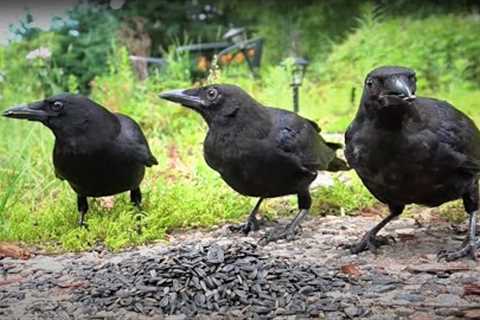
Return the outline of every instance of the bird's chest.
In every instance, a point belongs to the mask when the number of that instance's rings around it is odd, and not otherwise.
[[[107,195],[129,190],[138,185],[143,177],[144,167],[133,162],[125,161],[120,157],[107,148],[89,151],[90,152],[68,149],[70,148],[55,147],[53,155],[53,160],[56,173],[60,178],[67,180],[72,187],[77,193],[89,196],[100,196]]]
[[[250,139],[237,135],[227,134],[209,134],[204,143],[204,154],[206,162],[210,167],[219,172],[223,179],[228,185],[241,194],[254,196],[259,195],[265,192],[265,188],[264,184],[272,179],[271,171],[274,170],[275,162],[271,160],[273,156],[269,150],[262,147],[262,142],[255,139]]]
[[[376,130],[367,131],[362,134],[354,135],[348,147],[348,157],[363,182],[372,193],[383,202],[416,203],[431,205],[437,205],[445,199],[453,199],[459,196],[463,191],[456,187],[455,182],[457,175],[453,169],[455,165],[439,158],[440,147],[432,132],[421,132],[417,134],[403,135],[381,134]]]
[[[250,139],[245,138],[232,132],[228,132],[220,134],[208,134],[204,144],[204,153],[205,159],[209,166],[224,175],[224,173],[236,176],[249,176],[249,171],[255,171],[260,169],[264,161],[259,156],[260,150],[260,143]]]
[[[417,184],[429,183],[434,175],[431,164],[434,159],[435,154],[436,144],[429,142],[433,140],[420,134],[407,135],[400,133],[393,134],[370,129],[366,129],[353,136],[348,148],[348,156],[349,160],[360,176],[380,185],[393,185],[403,187],[407,187],[412,184]]]
[[[57,172],[64,178],[68,180],[75,180],[86,176],[98,176],[103,172],[108,172],[115,169],[117,165],[116,161],[112,160],[107,151],[101,152],[102,151],[89,153],[77,152],[70,152],[67,150],[61,150],[55,149],[53,157],[54,165]]]

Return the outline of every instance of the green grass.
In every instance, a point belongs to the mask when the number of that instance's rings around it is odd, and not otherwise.
[[[53,136],[48,129],[37,123],[4,119],[0,120],[0,135],[11,138],[0,140],[2,171],[0,179],[0,240],[13,241],[39,246],[51,250],[84,250],[101,243],[113,250],[164,239],[167,232],[191,228],[208,228],[229,222],[238,222],[244,219],[253,206],[255,200],[238,195],[223,182],[218,174],[207,166],[203,158],[202,143],[207,129],[201,117],[186,109],[159,99],[156,94],[165,89],[161,80],[156,78],[144,83],[137,83],[130,74],[130,69],[113,67],[112,74],[97,78],[92,96],[98,101],[113,110],[128,113],[142,125],[153,152],[159,160],[159,165],[147,170],[146,177],[142,185],[144,199],[141,213],[129,203],[127,194],[116,196],[113,208],[103,208],[95,199],[90,199],[90,210],[87,214],[88,229],[79,228],[75,194],[66,183],[55,178],[51,161]],[[349,187],[338,181],[332,189],[316,191],[313,214],[325,214],[320,203],[325,203],[338,211],[342,202],[349,213],[358,206],[366,205],[371,198],[357,180],[355,185]],[[270,217],[292,214],[296,209],[296,197],[287,197],[276,200],[270,200],[261,208]],[[137,216],[141,216],[142,233],[137,233]],[[247,88],[256,86],[254,81],[244,80],[250,83],[241,85]],[[352,191],[364,198],[358,200],[349,196]],[[272,96],[273,88],[263,94]],[[280,69],[272,71],[281,75]]]
[[[14,155],[2,165],[4,173],[0,180],[0,223],[0,240],[16,241],[31,245],[38,245],[50,250],[85,250],[101,242],[113,250],[163,239],[167,233],[173,230],[193,228],[207,228],[229,222],[238,222],[248,214],[254,204],[254,200],[239,195],[226,186],[217,173],[207,167],[202,156],[202,142],[205,130],[200,118],[172,105],[164,105],[159,101],[158,109],[164,108],[172,119],[186,117],[185,126],[174,127],[179,136],[162,136],[162,126],[146,132],[154,152],[160,160],[160,164],[148,170],[142,186],[144,197],[141,213],[131,205],[127,194],[116,196],[113,208],[103,208],[98,202],[90,198],[90,210],[87,214],[88,229],[79,228],[75,194],[66,183],[54,178],[51,156],[53,138],[47,129],[40,125],[22,121],[2,120],[1,133],[5,136],[8,132],[14,140],[5,145],[6,139],[2,139],[2,154]],[[355,203],[364,203],[364,198],[358,201],[350,196],[350,192],[362,191],[361,185],[347,186],[339,182],[333,188],[315,191],[315,209],[323,203],[339,208],[338,203],[343,203],[347,210],[355,210]],[[296,206],[294,196],[268,202],[261,210],[271,216],[291,214]],[[137,218],[141,216],[142,234],[137,233]],[[369,198],[368,194],[363,190],[363,196]]]
[[[75,194],[67,184],[55,178],[51,160],[53,137],[49,130],[37,123],[4,119],[0,120],[0,241],[13,241],[42,247],[52,251],[65,250],[84,250],[101,243],[114,250],[164,239],[167,232],[192,228],[207,228],[244,219],[251,209],[255,200],[238,195],[223,182],[217,173],[209,168],[203,159],[202,143],[207,129],[201,117],[188,110],[159,99],[157,94],[164,90],[191,86],[187,71],[190,63],[186,57],[168,56],[171,67],[167,72],[153,75],[145,82],[137,81],[128,62],[127,51],[118,48],[110,59],[109,73],[95,77],[91,97],[112,110],[128,114],[140,123],[159,162],[158,166],[148,169],[142,187],[144,198],[141,212],[129,203],[127,194],[116,196],[113,208],[103,208],[98,201],[90,199],[90,210],[87,215],[88,229],[79,228]],[[478,59],[480,52],[479,42],[472,30],[479,22],[467,17],[442,16],[423,20],[395,19],[379,22],[366,20],[341,43],[335,44],[327,61],[314,61],[301,89],[301,114],[318,122],[325,132],[343,132],[356,112],[365,73],[375,65],[395,63],[409,65],[419,70],[419,95],[429,95],[448,100],[480,123],[480,97],[479,82],[469,59]],[[225,69],[218,75],[217,82],[236,83],[264,104],[291,109],[290,73],[283,66],[264,64],[260,80],[251,80],[245,67]],[[0,48],[0,70],[8,70],[8,81],[0,82],[0,109],[14,104],[35,100],[43,95],[42,87],[36,82],[35,68],[20,60],[33,44],[24,44],[11,50]],[[337,214],[354,215],[358,209],[375,205],[375,201],[352,171],[347,183],[340,176],[331,188],[317,188],[313,193],[312,215]],[[293,215],[296,211],[296,198],[291,196],[267,201],[262,207],[262,212],[270,217]],[[458,203],[440,210],[455,220]],[[137,233],[137,218],[141,216],[142,233]],[[454,56],[444,56],[445,48],[453,48]],[[448,25],[456,32],[446,33],[444,25]],[[75,91],[75,79],[71,79],[71,88]],[[352,87],[357,92],[351,102]]]

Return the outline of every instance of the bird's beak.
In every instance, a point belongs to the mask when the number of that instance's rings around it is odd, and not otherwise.
[[[161,93],[159,96],[163,99],[180,104],[187,107],[198,110],[206,106],[205,102],[200,98],[187,92],[191,90],[185,90],[181,89],[179,90],[174,90]]]
[[[9,118],[26,119],[32,121],[45,121],[48,117],[48,113],[41,109],[42,104],[38,103],[32,103],[34,104],[16,106],[11,108],[4,111],[2,115]]]
[[[404,79],[400,78],[395,78],[391,80],[390,87],[391,90],[390,93],[397,96],[403,100],[409,102],[413,102],[416,98],[408,84]]]

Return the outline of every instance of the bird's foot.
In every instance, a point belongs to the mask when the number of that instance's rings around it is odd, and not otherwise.
[[[87,224],[83,218],[81,218],[78,223],[80,228],[85,228],[83,229],[88,230],[89,228],[88,224]]]
[[[1,262],[0,263],[0,275],[1,277],[6,278],[8,274],[8,270],[5,265]]]
[[[301,232],[301,228],[300,224],[297,229],[296,227],[290,225],[286,225],[288,226],[280,230],[274,230],[271,232],[265,234],[259,241],[260,244],[265,245],[269,243],[269,242],[273,242],[282,239],[286,239],[284,240],[290,241],[294,240],[296,235]]]
[[[142,194],[140,188],[138,188],[130,191],[130,199],[133,204],[139,209],[142,201]]]
[[[375,254],[377,253],[377,250],[380,246],[389,244],[391,241],[396,242],[395,238],[392,236],[377,236],[371,233],[372,232],[367,232],[363,237],[360,242],[350,247],[351,254],[357,254],[363,251],[368,250]]]
[[[438,261],[444,260],[448,262],[448,261],[452,261],[457,260],[461,258],[469,256],[475,261],[477,261],[476,251],[480,244],[480,240],[476,241],[478,242],[472,241],[465,241],[459,249],[453,250],[442,250],[437,253],[437,257]]]
[[[139,209],[141,208],[137,207],[138,214],[137,212],[135,215],[136,224],[135,229],[137,234],[140,235],[142,234],[142,231],[146,224],[144,217],[146,216],[144,212]]]
[[[308,213],[308,209],[301,209],[292,221],[282,230],[275,230],[272,232],[264,234],[266,235],[258,242],[261,244],[266,244],[270,242],[282,239],[289,241],[293,240],[298,232],[302,230],[300,223]]]
[[[232,225],[228,227],[231,232],[241,232],[247,235],[251,232],[257,231],[259,230],[262,223],[257,220],[256,218],[251,219],[249,218],[246,223],[239,224],[235,225]]]

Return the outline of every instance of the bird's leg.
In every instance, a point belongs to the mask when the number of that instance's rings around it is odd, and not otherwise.
[[[0,274],[5,278],[6,278],[8,274],[8,270],[5,266],[1,261],[3,258],[0,258]]]
[[[253,231],[257,231],[259,228],[259,222],[256,216],[260,206],[264,198],[259,198],[255,206],[248,217],[247,222],[243,224],[230,226],[229,229],[233,232],[242,231],[246,236],[249,232]]]
[[[130,191],[130,199],[133,204],[139,208],[142,200],[142,196],[140,188],[139,187]]]
[[[85,216],[85,214],[88,210],[89,209],[87,199],[87,197],[79,195],[77,195],[77,207],[80,214],[79,223],[80,226],[83,227],[87,227],[87,225],[84,220]]]
[[[473,260],[477,260],[476,253],[477,248],[480,246],[480,240],[476,240],[476,233],[477,211],[474,211],[469,214],[469,222],[468,233],[466,238],[459,249],[453,250],[442,250],[437,254],[438,260],[444,259],[447,261],[451,261],[456,260],[463,257],[470,256]]]
[[[470,189],[463,197],[463,204],[465,209],[469,214],[469,218],[468,233],[466,238],[459,249],[453,250],[442,250],[437,254],[438,260],[444,259],[447,261],[452,261],[466,256],[470,256],[473,260],[477,260],[476,253],[477,246],[480,244],[476,239],[477,218],[477,214],[479,207],[479,188],[478,181],[475,181],[472,185]]]
[[[130,199],[137,209],[139,209],[139,213],[137,214],[136,215],[137,224],[136,228],[137,234],[141,234],[142,230],[142,222],[141,224],[142,217],[142,213],[140,210],[141,200],[142,202],[142,196],[140,188],[139,187],[130,191]]]
[[[298,213],[295,217],[282,231],[271,234],[266,239],[268,242],[273,241],[279,240],[280,239],[293,240],[295,236],[296,230],[299,226],[304,217],[308,215],[309,211],[309,209],[300,209]]]
[[[388,243],[388,240],[377,237],[377,233],[387,224],[394,218],[401,214],[404,208],[404,205],[389,205],[389,215],[385,218],[373,228],[366,233],[362,238],[360,242],[350,248],[350,251],[354,254],[367,250],[369,250],[374,253],[376,253],[376,249],[380,246]]]
[[[283,230],[279,231],[278,230],[271,233],[265,235],[261,240],[261,242],[266,243],[277,240],[281,239],[292,240],[295,236],[296,230],[297,228],[308,213],[311,206],[311,197],[308,190],[298,194],[297,197],[298,197],[299,211],[298,213],[291,222],[287,224],[287,225]]]

